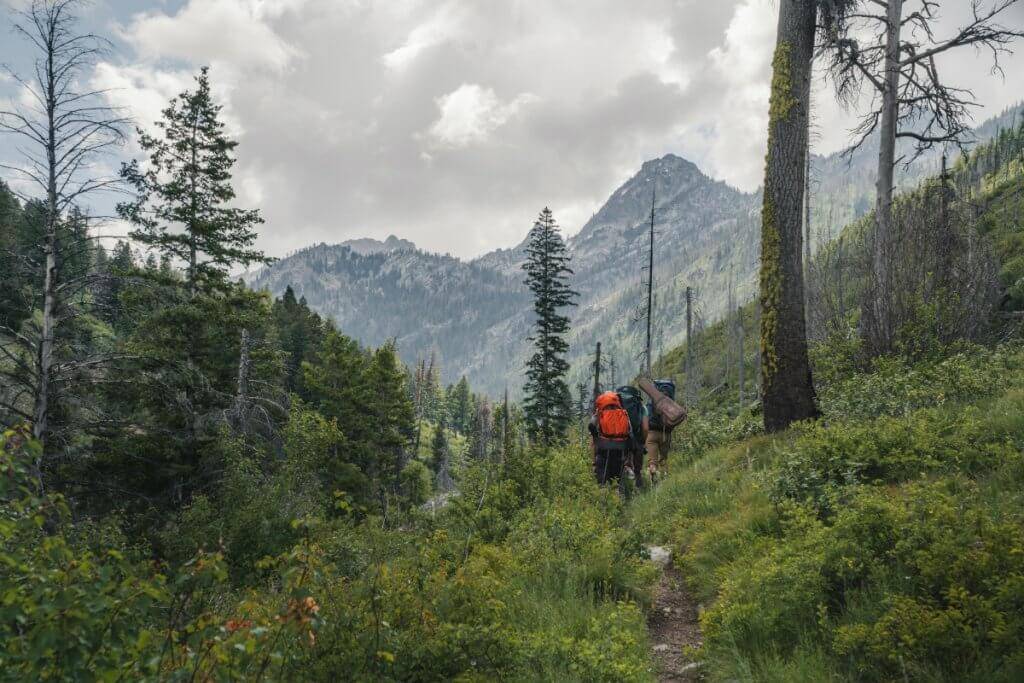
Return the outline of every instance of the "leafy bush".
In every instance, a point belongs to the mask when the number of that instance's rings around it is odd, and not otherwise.
[[[0,677],[6,680],[157,679],[200,678],[225,680],[254,677],[272,671],[279,677],[305,659],[317,636],[319,604],[307,589],[316,574],[309,537],[267,565],[275,568],[277,589],[235,602],[224,588],[228,573],[222,554],[202,552],[173,571],[141,559],[143,552],[105,546],[111,535],[73,525],[67,504],[60,495],[40,494],[31,471],[39,448],[29,440],[25,429],[5,430],[0,441],[0,594]]]
[[[1015,680],[1024,669],[1024,543],[1024,528],[1019,512],[997,512],[980,499],[978,487],[964,479],[915,483],[898,490],[862,487],[829,525],[821,523],[810,510],[791,505],[784,507],[782,532],[772,543],[753,545],[725,569],[717,602],[703,617],[708,655],[720,662],[737,655],[753,660],[770,651],[791,660],[809,643],[818,643],[855,678],[865,680],[964,678]]]
[[[877,358],[870,373],[853,375],[822,386],[819,399],[822,411],[829,420],[863,420],[885,415],[904,415],[920,408],[974,400],[995,395],[1006,389],[1011,382],[1019,382],[1024,364],[1024,353],[1019,346],[1007,346],[993,350],[971,346],[960,350],[941,360],[913,363],[896,355]]]
[[[988,406],[986,412],[976,407],[922,410],[903,418],[887,417],[861,423],[809,424],[799,427],[798,436],[791,445],[779,447],[778,465],[771,475],[771,491],[774,501],[789,499],[809,503],[822,514],[829,514],[841,503],[844,489],[856,484],[886,484],[909,480],[925,474],[956,471],[978,473],[1007,461],[1020,458],[1019,446],[1024,438],[1019,422],[1001,419],[1005,411],[1015,412],[1024,407],[1024,395],[1015,394],[1001,402]]]
[[[836,518],[825,571],[833,578],[833,605],[853,604],[859,607],[836,615],[833,641],[836,655],[847,659],[858,674],[876,677],[929,678],[940,674],[951,679],[981,670],[987,675],[1000,671],[1000,680],[1018,680],[1024,668],[1024,528],[1017,510],[1011,515],[991,509],[979,500],[979,489],[974,483],[952,480],[911,485],[899,494],[866,489]]]

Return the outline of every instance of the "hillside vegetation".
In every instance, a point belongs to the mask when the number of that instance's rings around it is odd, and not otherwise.
[[[264,459],[243,440],[223,436],[218,458],[225,469],[217,492],[197,497],[152,534],[130,536],[117,512],[82,522],[61,494],[37,492],[28,467],[36,446],[18,429],[4,434],[0,578],[6,589],[0,605],[5,680],[39,676],[72,681],[87,670],[101,678],[471,680],[648,681],[656,677],[644,621],[657,571],[645,558],[648,543],[671,544],[693,595],[702,603],[703,647],[688,654],[712,680],[1018,680],[1024,671],[1024,499],[1024,347],[1015,340],[996,345],[921,343],[928,352],[880,358],[866,366],[852,337],[833,334],[813,349],[824,420],[767,438],[754,412],[705,390],[690,422],[678,433],[672,474],[653,491],[627,499],[594,483],[584,451],[577,446],[548,452],[524,447],[517,413],[468,428],[468,442],[452,462],[460,493],[441,508],[420,508],[406,499],[381,509],[346,469],[327,481],[318,454],[330,452],[339,437],[334,425],[312,410],[294,410],[283,432],[278,458]],[[981,222],[1005,251],[1021,227],[1006,220],[1012,172],[984,178],[987,211]],[[315,400],[330,353],[352,353],[374,364],[353,342],[334,339],[306,363],[297,390]],[[277,302],[274,309],[294,342],[326,333],[294,298]],[[703,375],[710,378],[727,324],[708,328],[697,341]],[[454,391],[446,400],[445,420],[472,421],[458,407],[473,400]]]
[[[20,197],[14,183],[0,185],[0,680],[289,681],[576,681],[731,680],[1013,681],[1024,677],[1024,126],[989,131],[990,142],[905,191],[890,213],[884,165],[879,221],[862,215],[800,264],[804,128],[788,91],[800,85],[805,103],[811,63],[817,4],[783,0],[779,36],[802,25],[801,50],[782,40],[774,58],[764,220],[752,195],[740,193],[672,154],[645,164],[571,240],[564,240],[550,209],[542,210],[525,244],[469,263],[421,252],[399,238],[309,248],[258,274],[259,291],[231,275],[272,261],[255,246],[263,215],[236,195],[232,180],[236,148],[205,66],[152,130],[130,137],[99,91],[74,93],[108,45],[97,35],[76,33],[78,0],[28,3],[15,30],[37,50],[35,79],[14,79],[45,106],[0,114],[0,128],[24,137],[45,198]],[[658,318],[669,347],[690,325],[678,298],[699,280],[704,318],[727,313],[715,326],[700,324],[660,360],[655,372],[676,377],[690,412],[654,487],[630,475],[620,459],[638,423],[611,395],[591,402],[585,368],[591,344],[604,339],[626,382],[635,357],[633,315],[654,193],[655,226],[673,249],[662,253]],[[118,213],[130,235],[108,250],[92,233],[82,197],[103,187],[95,155],[123,141],[145,156],[121,165]],[[760,231],[764,326],[750,298]],[[833,204],[864,200],[859,177]]]

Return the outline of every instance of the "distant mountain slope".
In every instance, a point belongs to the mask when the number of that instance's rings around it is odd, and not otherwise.
[[[687,284],[703,291],[702,307],[707,315],[724,309],[730,277],[748,297],[752,292],[758,254],[757,221],[758,195],[744,193],[703,174],[695,165],[673,154],[645,163],[639,173],[614,192],[608,201],[569,243],[575,271],[574,286],[581,294],[580,307],[573,313],[573,357],[589,356],[597,341],[601,341],[606,360],[616,359],[618,381],[624,381],[640,370],[645,327],[637,318],[646,299],[642,284],[646,279],[652,188],[655,199],[655,340],[667,345],[679,341],[685,333],[684,295]],[[576,380],[589,371],[585,361],[575,363]]]
[[[435,351],[442,360],[446,382],[466,373],[476,387],[497,394],[508,383],[514,392],[522,384],[522,369],[529,349],[526,338],[532,317],[529,294],[521,282],[526,243],[514,249],[498,251],[469,262],[425,252],[390,240],[384,243],[362,240],[332,246],[320,244],[297,252],[246,278],[252,286],[280,294],[289,283],[317,311],[332,318],[343,331],[372,346],[394,336],[407,362]],[[572,358],[579,368],[593,341],[604,339],[610,354],[621,346],[624,360],[635,329],[631,322],[645,265],[652,186],[657,193],[658,272],[664,274],[660,297],[678,298],[678,286],[669,284],[669,276],[704,277],[714,283],[723,263],[742,250],[750,273],[755,258],[750,231],[755,198],[705,176],[691,163],[673,155],[649,162],[620,188],[569,243],[575,272],[572,285],[581,293],[579,307],[573,310]],[[743,246],[733,238],[742,231],[746,235]]]
[[[393,235],[389,235],[386,240],[382,241],[370,238],[355,239],[346,241],[337,246],[348,247],[354,252],[363,255],[398,251],[404,251],[415,250],[416,246],[413,242],[403,239],[398,238]]]
[[[573,286],[580,294],[579,305],[571,311],[571,382],[585,380],[595,342],[602,341],[605,359],[615,358],[619,380],[626,381],[640,368],[644,326],[636,319],[643,294],[652,191],[656,194],[655,350],[673,348],[685,338],[684,296],[687,285],[697,292],[697,320],[711,323],[722,317],[729,301],[730,284],[737,306],[756,295],[760,224],[760,193],[745,193],[706,176],[693,163],[672,154],[648,162],[612,194],[582,229],[568,240],[574,272]],[[341,329],[366,344],[377,345],[394,336],[407,363],[436,351],[441,359],[447,383],[465,373],[477,388],[497,396],[507,384],[514,393],[521,387],[532,314],[529,295],[522,283],[525,242],[512,249],[498,250],[468,262],[417,250],[412,243],[392,236],[385,241],[355,240],[333,246],[321,244],[299,251],[246,278],[251,285],[280,294],[289,283],[319,312],[334,319]],[[870,142],[848,159],[840,155],[816,157],[812,220],[819,243],[871,208],[874,196],[875,145]],[[937,169],[941,152],[935,151],[901,172],[901,184],[914,184]],[[990,139],[1000,128],[1012,126],[1022,107],[1017,107],[976,129],[978,141]]]
[[[873,210],[875,202],[878,155],[878,137],[872,137],[850,155],[837,153],[826,156],[815,156],[812,160],[812,243],[817,247],[826,243],[846,225]],[[905,189],[939,173],[943,151],[947,153],[950,165],[960,156],[958,148],[952,147],[947,149],[937,146],[923,155],[908,167],[902,164],[897,165],[897,188]],[[1001,130],[1016,127],[1024,113],[1024,104],[1019,104],[987,120],[973,130],[973,140],[968,142],[969,147],[992,140]],[[904,140],[899,144],[897,158],[912,158],[911,141]]]
[[[515,335],[494,334],[511,318],[529,306],[526,293],[519,282],[494,270],[414,249],[360,254],[347,245],[317,245],[300,251],[249,277],[251,286],[278,294],[290,284],[314,309],[333,319],[342,331],[373,347],[395,337],[407,362],[435,350],[441,356],[449,381],[464,371],[476,377],[491,353],[505,353]]]

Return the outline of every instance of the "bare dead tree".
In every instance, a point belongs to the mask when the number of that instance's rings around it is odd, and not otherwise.
[[[745,325],[742,307],[736,309],[736,322],[738,342],[738,408],[740,412],[744,409],[745,401],[745,368],[746,364],[745,359]]]
[[[896,239],[892,250],[894,291],[891,312],[892,320],[908,331],[897,335],[896,342],[902,352],[912,356],[928,352],[932,343],[946,344],[963,339],[978,341],[984,338],[999,300],[998,263],[989,240],[978,230],[975,208],[969,201],[955,201],[954,191],[944,174],[922,184],[920,188],[899,198],[894,205],[893,222]]]
[[[33,436],[46,446],[51,435],[51,419],[57,402],[71,387],[70,376],[98,368],[106,359],[95,357],[62,357],[57,347],[63,328],[78,316],[80,295],[99,274],[89,273],[69,277],[64,266],[71,255],[84,249],[89,230],[74,233],[67,230],[70,219],[90,221],[83,203],[97,193],[116,189],[119,179],[105,174],[98,161],[124,143],[125,116],[105,103],[104,92],[82,86],[91,68],[109,47],[109,42],[96,34],[79,32],[77,13],[85,8],[86,0],[33,0],[26,9],[15,12],[14,30],[35,52],[34,68],[25,76],[5,66],[7,73],[21,87],[22,97],[8,109],[0,110],[0,131],[20,138],[18,161],[0,163],[0,167],[21,181],[21,198],[41,197],[44,208],[41,243],[42,289],[32,307],[41,311],[31,329],[2,331],[1,351],[15,370],[10,378],[22,385],[29,408],[19,400],[3,408],[33,423]]]
[[[272,438],[276,431],[276,420],[286,417],[288,412],[287,396],[273,395],[281,393],[272,384],[253,376],[253,355],[254,347],[260,344],[260,340],[254,339],[247,329],[243,328],[240,333],[239,358],[236,382],[236,392],[229,407],[223,411],[223,420],[237,434],[245,438],[256,436]]]
[[[998,22],[1019,0],[970,0],[971,18],[950,37],[939,37],[934,29],[942,3],[937,0],[834,0],[823,4],[820,49],[830,57],[828,70],[841,103],[853,105],[865,89],[872,91],[872,107],[854,130],[855,140],[849,151],[857,149],[876,133],[880,136],[875,223],[872,242],[872,284],[863,307],[865,340],[875,354],[891,349],[895,333],[891,316],[893,289],[892,274],[894,173],[899,161],[909,164],[936,145],[964,145],[969,138],[970,110],[978,105],[971,90],[950,85],[942,79],[935,57],[941,54],[969,46],[991,53],[993,73],[1002,74],[1000,59],[1010,52],[1010,43],[1024,35],[1024,28],[1006,26]],[[897,140],[909,140],[910,153],[897,160]]]

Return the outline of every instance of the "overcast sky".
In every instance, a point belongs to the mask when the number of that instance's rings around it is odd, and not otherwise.
[[[777,3],[768,0],[285,0],[97,0],[85,21],[115,39],[116,51],[91,74],[95,86],[112,89],[113,101],[130,108],[140,125],[149,126],[170,97],[190,86],[193,72],[207,63],[233,133],[240,142],[236,181],[241,204],[260,207],[266,219],[258,245],[275,257],[314,242],[395,234],[428,249],[467,257],[520,242],[540,209],[548,204],[567,232],[576,232],[613,190],[649,159],[672,152],[692,160],[710,175],[749,191],[760,185],[764,153],[770,60],[775,38]],[[943,63],[948,81],[973,88],[986,107],[979,120],[1019,100],[1024,92],[1024,54],[1005,61],[1006,80],[989,75],[990,60],[969,50]],[[836,150],[846,141],[849,122],[823,87],[817,99],[821,152]],[[0,58],[18,65],[26,51],[6,29],[0,39]],[[939,35],[951,32],[968,6],[967,0],[948,0]],[[1004,22],[1024,27],[1024,3],[1006,15]]]

